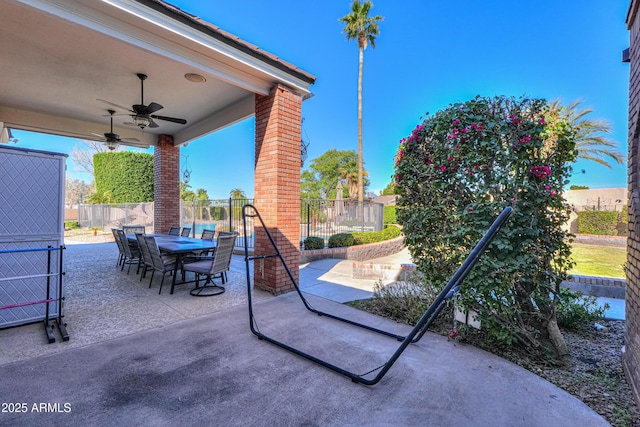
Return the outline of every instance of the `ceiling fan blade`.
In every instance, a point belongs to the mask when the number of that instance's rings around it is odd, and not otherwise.
[[[155,112],[160,110],[160,109],[164,108],[163,106],[157,103],[153,102],[147,106],[146,107],[144,110],[144,114],[151,114]]]
[[[93,133],[93,132],[90,134],[100,138],[104,139],[104,138],[103,134]]]
[[[160,126],[152,120],[154,119],[150,118],[150,122],[148,126],[150,128],[156,128]]]
[[[96,99],[96,100],[113,106],[127,111],[132,111],[130,108],[119,105],[102,99]]]
[[[184,119],[171,117],[155,115],[151,115],[152,118],[162,120],[176,123],[185,125],[188,122]]]

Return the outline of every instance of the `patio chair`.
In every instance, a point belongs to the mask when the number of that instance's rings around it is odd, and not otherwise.
[[[214,284],[214,277],[220,277],[223,285],[227,282],[224,274],[229,268],[237,234],[234,233],[230,235],[218,236],[217,245],[213,257],[209,257],[189,263],[184,263],[182,267],[183,272],[190,271],[194,272],[196,276],[196,287],[190,291],[190,294],[196,296],[209,296],[218,295],[225,292],[225,287]],[[203,286],[199,286],[199,279],[200,275],[206,275],[206,280]]]
[[[128,234],[130,235],[140,233],[144,234],[146,232],[145,230],[145,226],[137,225],[132,225],[128,226],[123,226],[122,228],[126,236]]]
[[[141,254],[141,263],[143,264],[143,268],[140,277],[139,282],[146,276],[147,271],[149,268],[153,269],[153,265],[151,256],[146,242],[144,238],[144,234],[140,233],[136,233],[136,237]]]
[[[203,240],[213,240],[215,237],[215,228],[213,229],[204,229],[203,228],[202,233],[200,238]]]
[[[120,241],[120,243],[124,252],[124,257],[122,262],[121,271],[124,269],[124,265],[128,264],[127,274],[131,273],[130,272],[131,264],[135,263],[138,264],[137,271],[139,273],[140,261],[140,251],[136,241],[136,244],[129,242],[123,230],[119,229],[115,229],[115,233]]]
[[[181,232],[180,235],[180,236],[185,237],[189,237],[189,236],[191,232],[191,228],[189,227],[183,227]]]
[[[154,236],[143,236],[146,243],[149,254],[151,260],[152,274],[150,281],[149,287],[151,287],[154,275],[156,271],[162,273],[162,279],[159,291],[159,295],[161,292],[166,272],[174,272],[177,265],[175,256],[168,256],[161,254]]]
[[[124,259],[125,255],[124,249],[122,245],[121,241],[117,235],[116,230],[118,229],[114,228],[111,228],[112,232],[117,246],[119,251],[119,255],[117,263],[117,266],[121,266],[120,265]]]
[[[171,226],[168,233],[170,235],[176,235],[176,236],[180,235],[180,227],[178,226]]]
[[[238,233],[227,231],[221,231],[219,232],[218,233],[218,238],[221,236],[223,236],[234,235]],[[226,271],[223,274],[225,282],[227,280],[227,276]]]

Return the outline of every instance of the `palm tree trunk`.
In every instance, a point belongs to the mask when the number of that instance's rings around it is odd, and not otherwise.
[[[358,87],[358,201],[363,202],[363,160],[362,137],[362,86],[363,76],[364,54],[364,50],[361,46],[359,50],[359,64]]]
[[[358,217],[363,210],[363,158],[362,135],[362,84],[363,76],[364,54],[364,46],[359,46],[359,64],[358,87],[358,185]]]

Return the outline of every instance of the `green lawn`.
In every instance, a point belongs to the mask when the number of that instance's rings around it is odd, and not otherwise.
[[[578,244],[574,243],[572,246],[572,258],[576,263],[570,274],[602,277],[621,278],[625,277],[623,266],[626,261],[626,248],[616,248]]]

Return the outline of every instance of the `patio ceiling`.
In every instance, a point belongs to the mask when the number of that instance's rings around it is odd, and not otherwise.
[[[97,135],[109,131],[108,109],[115,109],[114,130],[122,138],[137,138],[143,148],[156,143],[158,134],[173,135],[175,144],[183,144],[254,115],[254,94],[266,94],[275,83],[284,84],[306,97],[315,77],[200,19],[159,0],[3,0],[0,5],[0,128],[21,129],[98,141]],[[144,83],[144,105],[156,102],[165,107],[154,114],[187,119],[186,125],[156,119],[159,127],[140,129],[133,124],[130,112],[99,100],[127,107],[141,103],[141,88],[137,73],[148,75]],[[184,78],[190,72],[206,78],[204,83],[195,83]]]

